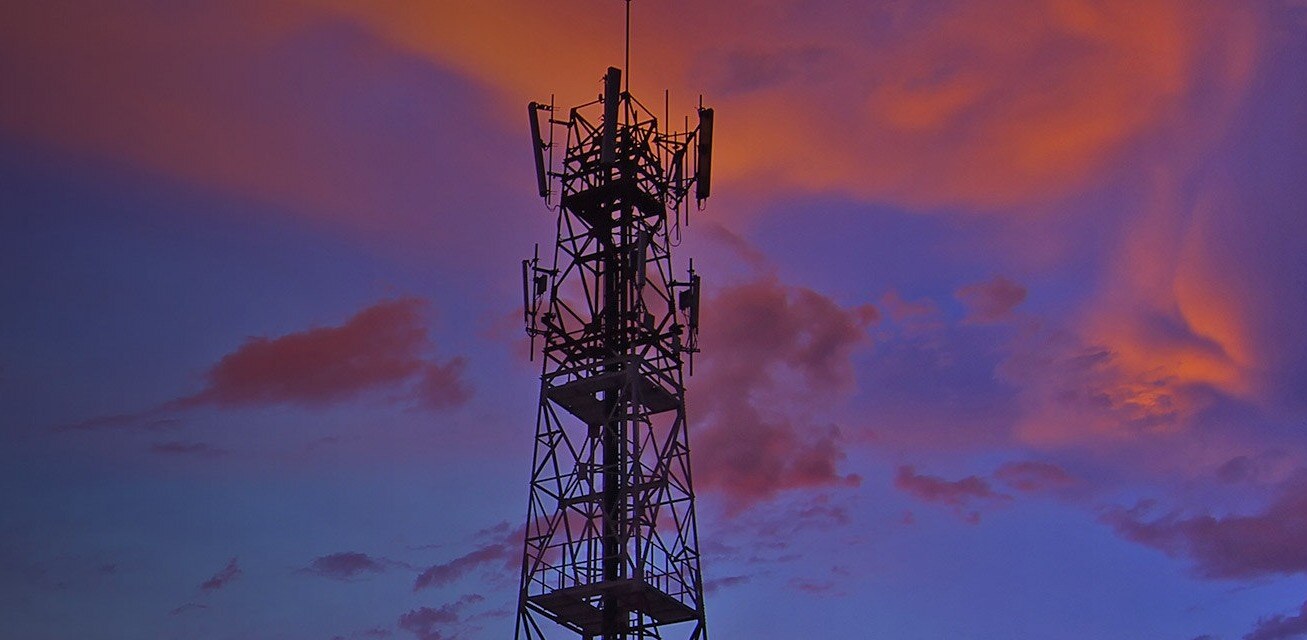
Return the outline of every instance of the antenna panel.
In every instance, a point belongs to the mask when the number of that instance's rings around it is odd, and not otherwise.
[[[538,113],[543,106],[535,102],[530,102],[528,108],[533,151],[539,193],[540,197],[549,197],[549,187],[544,158],[545,143],[541,135],[541,130]]]
[[[611,165],[616,160],[616,140],[620,100],[621,70],[615,67],[609,67],[605,79],[604,104],[604,116],[601,145],[601,162],[606,165]]]
[[[700,108],[698,112],[699,116],[698,141],[698,157],[696,179],[696,200],[705,200],[710,196],[711,186],[711,166],[713,139],[714,113],[713,108]]]

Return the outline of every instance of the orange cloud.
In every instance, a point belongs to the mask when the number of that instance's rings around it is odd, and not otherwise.
[[[1107,173],[1142,166],[1127,161],[1145,141],[1165,148],[1170,174],[1184,176],[1186,158],[1220,131],[1244,93],[1258,60],[1262,23],[1256,5],[1215,0],[1059,0],[935,3],[783,2],[635,3],[633,89],[656,105],[658,88],[669,87],[682,114],[701,90],[719,109],[718,175],[764,195],[779,189],[831,192],[908,206],[1022,210],[1092,184]],[[150,13],[103,6],[65,13],[50,3],[12,2],[0,7],[0,76],[11,99],[0,102],[0,127],[9,135],[93,153],[165,174],[296,207],[310,215],[369,229],[397,216],[405,229],[438,227],[445,245],[458,224],[429,210],[462,198],[483,198],[488,189],[449,192],[430,179],[437,172],[506,181],[502,154],[486,152],[484,138],[443,121],[426,131],[443,137],[430,143],[351,124],[348,100],[368,93],[357,87],[329,94],[325,104],[303,95],[328,79],[296,73],[312,43],[339,46],[343,29],[358,65],[344,81],[363,82],[369,71],[412,55],[499,91],[504,133],[521,134],[521,103],[557,91],[562,105],[590,99],[605,64],[621,64],[621,4],[588,0],[440,2],[315,0],[291,6],[254,2],[160,7]],[[1176,200],[1163,175],[1157,203],[1128,231],[1106,290],[1078,329],[1086,343],[1105,348],[1123,381],[1106,396],[1121,406],[1148,409],[1157,387],[1208,385],[1239,396],[1252,392],[1251,376],[1269,356],[1267,346],[1251,339],[1245,277],[1226,275],[1210,249],[1211,231],[1191,228],[1190,205]],[[440,76],[425,91],[447,90]]]
[[[309,5],[239,0],[231,3],[165,3],[144,11],[125,1],[67,10],[57,3],[21,0],[0,4],[0,82],[7,96],[0,104],[0,137],[23,144],[58,149],[74,160],[87,159],[232,195],[236,201],[271,205],[305,220],[367,240],[383,237],[388,243],[440,240],[453,252],[483,236],[462,214],[477,204],[491,215],[507,215],[512,209],[488,204],[485,194],[513,193],[496,185],[515,181],[500,160],[511,136],[497,136],[463,122],[478,113],[477,89],[340,16]],[[529,163],[522,165],[521,178],[529,180]],[[530,202],[530,190],[522,190],[522,201]]]
[[[760,178],[793,189],[829,191],[920,206],[1012,207],[1060,195],[1090,182],[1140,140],[1168,130],[1218,127],[1225,111],[1241,97],[1256,53],[1259,24],[1251,7],[1222,2],[1045,0],[1041,2],[946,3],[938,10],[832,2],[819,9],[800,2],[769,3],[767,9],[725,2],[636,5],[636,91],[657,102],[649,90],[668,86],[679,97],[706,92],[723,114],[718,159],[723,177],[760,182]],[[367,3],[344,0],[329,2],[396,40],[523,100],[557,90],[564,104],[593,95],[603,65],[621,63],[620,8],[570,0],[541,5],[515,0],[468,3]]]
[[[999,367],[999,375],[1019,389],[1020,416],[1015,425],[1014,434],[1018,441],[1044,447],[1120,442],[1145,437],[1167,436],[1182,430],[1193,411],[1203,399],[1162,369],[1135,370],[1110,347],[1099,344],[1088,344],[1069,334],[1057,332],[1029,332],[1017,340],[1012,355]]]
[[[1231,253],[1203,222],[1211,217],[1223,188],[1207,186],[1186,198],[1166,171],[1153,178],[1154,199],[1128,226],[1108,270],[1103,290],[1090,301],[1079,325],[1081,335],[1111,352],[1114,364],[1125,378],[1163,380],[1159,387],[1174,390],[1189,387],[1210,388],[1228,396],[1250,400],[1258,396],[1256,371],[1267,359],[1255,349],[1254,315],[1275,311],[1256,308],[1242,291],[1249,287],[1247,274],[1230,273]],[[1181,424],[1200,407],[1174,406]]]
[[[1260,27],[1255,6],[1213,0],[948,2],[927,8],[907,3],[709,2],[635,3],[633,90],[655,106],[663,86],[672,89],[674,113],[686,113],[700,92],[720,108],[719,176],[751,188],[830,192],[917,207],[1023,208],[1091,184],[1142,140],[1215,130],[1243,92],[1257,52]],[[267,61],[312,26],[351,22],[396,47],[395,56],[415,54],[499,91],[504,131],[521,129],[520,103],[556,92],[564,106],[593,97],[603,66],[622,62],[622,3],[596,3],[589,0],[438,2],[318,0],[290,6],[251,2],[142,12],[121,8],[60,12],[48,3],[7,3],[0,16],[0,65],[10,99],[0,109],[0,127],[20,135],[128,159],[148,168],[277,200],[307,204],[325,215],[376,213],[378,194],[408,184],[404,177],[375,177],[367,141],[343,139],[305,125],[323,105],[291,99],[272,107],[247,101],[248,94],[295,95],[298,79],[288,69],[268,70]]]
[[[0,125],[10,134],[143,165],[147,168],[212,184],[232,183],[258,196],[298,181],[302,172],[277,143],[284,139],[282,113],[251,114],[243,96],[232,94],[263,52],[288,35],[288,25],[275,11],[252,4],[226,11],[194,5],[188,10],[131,11],[102,4],[69,12],[46,2],[14,2],[0,8],[0,72],[11,98],[0,103]],[[267,169],[271,160],[284,172],[274,181],[256,181],[253,174]],[[235,59],[242,50],[246,59]]]
[[[1106,359],[1087,386],[1100,391],[1101,406],[1129,408],[1132,416],[1123,421],[1080,422],[1056,418],[1058,405],[1050,399],[1031,415],[1025,433],[1028,439],[1048,442],[1136,434],[1141,430],[1124,428],[1145,418],[1153,431],[1178,433],[1190,430],[1218,397],[1271,411],[1299,401],[1304,347],[1299,326],[1304,308],[1301,295],[1303,241],[1301,216],[1294,215],[1302,193],[1292,180],[1293,163],[1257,167],[1248,171],[1268,175],[1264,184],[1236,179],[1225,165],[1186,174],[1171,167],[1154,169],[1148,179],[1152,199],[1126,221],[1114,250],[1109,253],[1098,291],[1088,299],[1071,327],[1085,348],[1100,351]],[[1269,154],[1265,140],[1253,139],[1259,154]]]

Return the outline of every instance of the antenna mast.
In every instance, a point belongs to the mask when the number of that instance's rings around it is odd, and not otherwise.
[[[630,57],[631,35],[631,6],[632,0],[625,0],[625,44],[624,67],[626,73],[626,77],[624,90],[629,93],[630,87]]]
[[[622,70],[610,67],[604,77],[602,97],[559,116],[553,104],[529,103],[529,113],[538,191],[549,202],[557,194],[559,222],[552,266],[542,266],[538,255],[522,262],[524,316],[533,347],[541,340],[542,373],[515,636],[519,640],[574,638],[613,640],[679,638],[706,640],[703,586],[690,464],[683,370],[697,351],[701,278],[691,269],[684,281],[673,277],[673,237],[693,198],[701,203],[709,194],[713,110],[700,107],[698,126],[691,131],[672,132],[629,93],[629,72],[623,86]],[[559,164],[553,164],[555,129],[564,143]],[[626,0],[626,65],[630,50],[630,0]]]

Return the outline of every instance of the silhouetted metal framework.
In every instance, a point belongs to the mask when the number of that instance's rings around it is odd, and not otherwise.
[[[533,349],[540,338],[543,366],[515,636],[520,640],[572,637],[615,639],[638,638],[706,638],[702,582],[686,423],[683,369],[697,349],[700,280],[691,267],[685,280],[674,279],[671,253],[693,200],[700,202],[709,195],[712,109],[699,108],[698,126],[687,132],[663,132],[656,117],[620,87],[621,70],[609,68],[600,100],[571,109],[564,118],[556,118],[553,105],[529,104],[539,191],[549,201],[557,186],[557,240],[551,267],[541,266],[539,256],[523,262],[524,314]],[[565,133],[561,161],[554,165],[554,132]]]

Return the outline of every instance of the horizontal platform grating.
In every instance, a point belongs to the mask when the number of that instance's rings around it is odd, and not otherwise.
[[[600,396],[603,392],[618,391],[625,385],[629,376],[634,375],[633,388],[641,405],[646,411],[655,414],[676,409],[680,406],[676,396],[642,374],[623,371],[612,371],[578,379],[546,390],[546,397],[587,424],[602,425],[609,419],[608,410]]]
[[[634,579],[621,579],[574,586],[531,597],[527,599],[559,621],[580,628],[587,636],[602,633],[602,611],[591,602],[601,602],[605,596],[614,597],[621,607],[629,611],[641,613],[651,618],[659,625],[690,621],[699,617],[696,610],[642,580]]]

